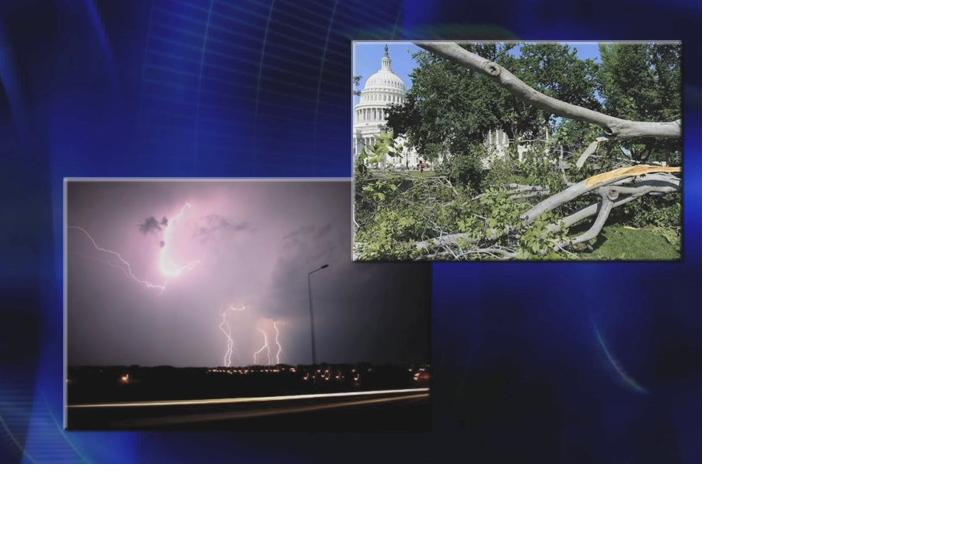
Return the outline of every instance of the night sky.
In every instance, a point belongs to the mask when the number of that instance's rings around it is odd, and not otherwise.
[[[318,362],[406,363],[428,361],[429,344],[430,270],[428,265],[350,263],[350,184],[345,181],[323,181],[111,182],[70,181],[67,187],[67,355],[69,365],[164,365],[206,367],[223,366],[227,345],[223,322],[225,313],[234,344],[230,362],[234,366],[254,364],[254,353],[268,343],[255,363],[276,363],[275,323],[280,335],[280,363],[307,364],[311,363],[307,272],[326,263],[331,266],[312,275]],[[103,250],[117,251],[130,267],[113,254],[98,250],[84,232],[74,227],[83,227]]]

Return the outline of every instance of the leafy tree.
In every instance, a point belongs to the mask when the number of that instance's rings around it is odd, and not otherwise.
[[[573,47],[564,44],[539,43],[535,44],[525,44],[521,46],[519,55],[508,68],[519,78],[542,93],[568,103],[592,109],[599,109],[598,94],[598,65],[591,60],[580,59]],[[545,128],[556,117],[537,110],[526,113],[539,118]],[[518,100],[514,107],[525,110],[534,108],[530,104]]]
[[[362,157],[365,162],[373,164],[380,164],[385,163],[388,157],[394,157],[398,155],[393,134],[389,130],[379,135],[373,145],[365,148]]]
[[[651,121],[671,121],[681,116],[681,92],[680,45],[666,44],[604,44],[600,46],[602,62],[599,73],[602,83],[601,91],[605,99],[605,108],[611,114],[626,118]]]
[[[523,101],[485,76],[427,52],[419,52],[413,55],[418,65],[411,74],[412,87],[404,104],[391,108],[388,115],[388,124],[395,133],[404,133],[420,152],[429,155],[444,153],[467,154],[473,146],[480,144],[491,130],[500,129],[505,131],[512,141],[538,135],[550,126],[551,116]],[[579,59],[573,47],[557,44],[529,44],[516,47],[513,43],[465,45],[466,49],[497,62],[545,94],[585,107],[598,108],[598,67],[595,62]]]
[[[396,133],[404,133],[412,145],[422,154],[436,155],[448,152],[456,154],[467,153],[472,145],[480,143],[489,131],[503,124],[509,117],[507,104],[509,96],[507,92],[478,74],[426,52],[422,51],[414,54],[417,66],[411,74],[412,86],[403,105],[391,107],[388,116],[388,126]],[[479,44],[467,46],[469,50],[488,58],[495,57],[506,52],[510,45]]]
[[[486,152],[480,145],[472,145],[462,154],[449,156],[437,170],[443,174],[447,175],[455,184],[467,187],[473,192],[478,192],[481,187],[481,183],[484,177],[483,156]]]
[[[624,118],[647,121],[671,121],[681,117],[681,52],[679,44],[605,44],[601,46],[601,63],[599,68],[600,90],[604,100],[604,109],[608,114]],[[642,140],[625,147],[630,157],[638,161],[656,161],[679,162],[680,139]]]

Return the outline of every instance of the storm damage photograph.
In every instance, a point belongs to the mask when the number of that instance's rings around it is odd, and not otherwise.
[[[354,77],[354,259],[360,261],[597,261],[680,261],[683,243],[681,42],[426,42],[354,42]]]
[[[341,180],[286,181],[110,181],[82,179],[66,181],[64,247],[65,302],[66,422],[69,429],[131,429],[196,428],[361,431],[418,431],[430,428],[429,382],[430,378],[429,340],[431,276],[429,265],[351,264],[350,182]]]

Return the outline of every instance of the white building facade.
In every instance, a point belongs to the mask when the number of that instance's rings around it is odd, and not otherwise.
[[[402,78],[393,71],[388,48],[385,46],[380,70],[369,77],[365,83],[361,92],[359,103],[354,108],[354,159],[367,148],[372,148],[383,134],[387,133],[391,130],[387,125],[388,108],[405,103],[406,87]],[[405,137],[400,136],[393,139],[397,156],[387,156],[380,166],[406,168],[416,168],[420,160],[415,148],[407,146]]]

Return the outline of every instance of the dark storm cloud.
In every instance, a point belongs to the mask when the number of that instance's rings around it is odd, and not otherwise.
[[[161,231],[168,223],[166,216],[159,220],[153,216],[148,216],[144,222],[139,224],[138,227],[139,231],[144,234]]]
[[[278,256],[272,268],[270,291],[265,303],[265,309],[273,316],[285,316],[301,308],[304,302],[304,283],[308,272],[337,258],[337,252],[344,249],[342,239],[338,237],[331,223],[327,223],[321,226],[309,225],[300,227],[284,235],[281,242]]]
[[[137,278],[161,283],[166,279],[158,264],[179,266],[195,260],[197,264],[171,280],[163,293],[143,287],[116,265],[116,258],[96,251],[82,232],[67,230],[67,353],[69,365],[115,365],[119,364],[205,366],[221,365],[226,341],[219,327],[224,306],[244,304],[247,309],[228,313],[235,349],[234,365],[248,365],[263,340],[259,330],[268,330],[272,341],[274,321],[282,331],[284,363],[299,364],[311,363],[311,319],[309,310],[308,273],[326,263],[329,267],[311,276],[314,308],[313,325],[318,361],[395,363],[425,360],[428,354],[430,282],[428,265],[353,264],[350,259],[350,182],[245,181],[207,182],[158,181],[154,182],[69,182],[67,189],[67,224],[85,227],[103,247],[123,254]],[[160,228],[168,241],[165,247],[143,236]],[[143,216],[171,216],[180,215],[174,226],[158,218],[143,220]],[[136,231],[129,223],[144,225]]]

